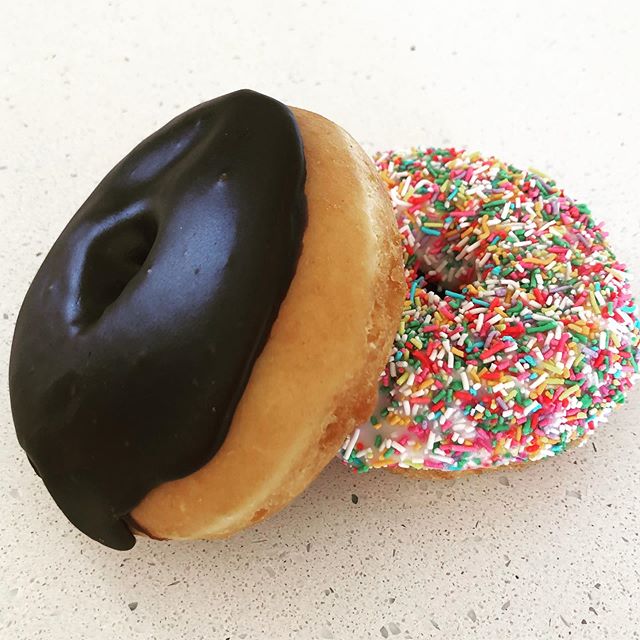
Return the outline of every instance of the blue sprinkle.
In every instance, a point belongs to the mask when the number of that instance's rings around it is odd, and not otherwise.
[[[491,305],[485,301],[478,298],[472,298],[472,301],[479,305],[486,307],[488,307]]]
[[[439,236],[442,234],[439,230],[426,227],[423,226],[419,229],[421,229],[421,231],[427,235],[434,236]]]
[[[458,299],[464,300],[465,296],[459,293],[448,290],[445,290],[445,294],[451,297]]]
[[[415,294],[418,284],[417,282],[413,282],[410,293],[410,299],[413,304],[414,301]]]
[[[538,411],[541,409],[542,409],[542,405],[536,401],[536,402],[532,403],[534,404],[534,408],[530,410],[530,411],[529,415]]]

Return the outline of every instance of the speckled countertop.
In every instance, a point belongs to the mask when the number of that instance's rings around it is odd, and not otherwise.
[[[0,469],[0,639],[137,638],[168,640],[282,638],[640,638],[639,451],[640,390],[585,448],[519,472],[506,471],[455,481],[415,481],[381,473],[355,478],[336,462],[290,507],[271,520],[226,542],[160,543],[142,541],[129,553],[112,552],[82,537],[62,517],[31,470],[14,437],[6,381],[9,346],[19,303],[41,260],[62,227],[108,169],[139,140],[189,105],[244,85],[327,115],[345,127],[368,148],[424,143],[465,145],[552,174],[571,195],[589,202],[597,216],[607,221],[617,253],[635,270],[634,287],[640,293],[640,215],[637,202],[640,78],[632,61],[640,59],[640,8],[633,2],[427,3],[308,1],[99,2],[3,2],[0,26]]]

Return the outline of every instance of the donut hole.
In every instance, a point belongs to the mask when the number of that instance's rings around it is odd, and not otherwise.
[[[448,261],[438,246],[431,243],[427,237],[419,242],[416,252],[417,260],[414,266],[417,278],[423,278],[420,284],[422,288],[433,293],[441,298],[446,295],[446,291],[462,294],[469,284],[476,284],[480,278],[477,265],[466,261],[454,262]]]
[[[127,286],[142,269],[150,253],[158,233],[158,226],[150,212],[142,212],[132,217],[117,220],[111,224],[103,222],[104,228],[92,241],[86,253],[80,281],[79,301],[80,309],[75,324],[80,327],[88,325],[99,319],[107,308],[117,300]]]
[[[417,277],[422,279],[420,283],[421,288],[432,293],[441,298],[445,296],[447,291],[456,293],[460,293],[471,280],[466,278],[454,279],[449,278],[447,279],[443,278],[443,274],[431,266],[423,262],[419,262],[416,271]]]
[[[432,293],[439,297],[443,297],[445,294],[445,290],[450,289],[448,286],[441,281],[437,279],[437,274],[432,271],[426,272],[419,269],[418,274],[423,278],[422,283],[422,288],[427,291]]]

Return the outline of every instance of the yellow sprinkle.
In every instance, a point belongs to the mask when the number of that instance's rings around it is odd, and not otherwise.
[[[423,348],[423,344],[421,340],[417,336],[410,338],[410,342],[419,349],[421,349]]]
[[[532,258],[527,258],[527,262],[528,262],[545,266],[552,262],[552,261],[557,258],[553,257],[550,257],[544,260],[539,258],[531,257]]]
[[[514,389],[505,397],[505,401],[508,402],[512,400],[516,395],[518,390]]]
[[[559,398],[560,400],[564,400],[577,393],[581,390],[579,384],[574,386],[567,389],[561,394]]]
[[[410,376],[409,371],[405,371],[397,380],[397,385],[401,387],[408,378]]]
[[[520,425],[517,427],[516,436],[516,440],[518,443],[521,439],[522,435],[522,428]]]
[[[464,238],[470,235],[475,232],[475,228],[474,226],[470,226],[462,232],[461,237],[462,238]]]
[[[465,353],[459,349],[452,347],[451,350],[452,353],[462,358],[465,356]]]
[[[588,335],[590,330],[586,327],[584,327],[575,323],[573,323],[568,325],[569,328],[575,332],[580,333],[584,335]]]
[[[547,174],[533,167],[529,167],[528,169],[530,173],[532,173],[547,180],[551,179]]]
[[[539,366],[540,366],[552,372],[562,374],[563,370],[557,366],[556,366],[555,362],[551,361],[542,361]]]

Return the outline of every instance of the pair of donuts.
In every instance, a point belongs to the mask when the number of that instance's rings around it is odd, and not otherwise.
[[[246,89],[206,102],[177,117],[137,146],[103,179],[57,239],[29,288],[19,314],[12,345],[9,382],[16,434],[34,469],[62,511],[84,534],[114,549],[132,548],[136,534],[164,540],[225,537],[276,512],[302,491],[336,454],[358,473],[381,467],[406,473],[454,473],[540,459],[582,440],[598,425],[636,379],[639,326],[626,276],[585,207],[574,203],[544,177],[454,149],[378,154],[374,163],[344,130],[316,114],[291,107]]]

